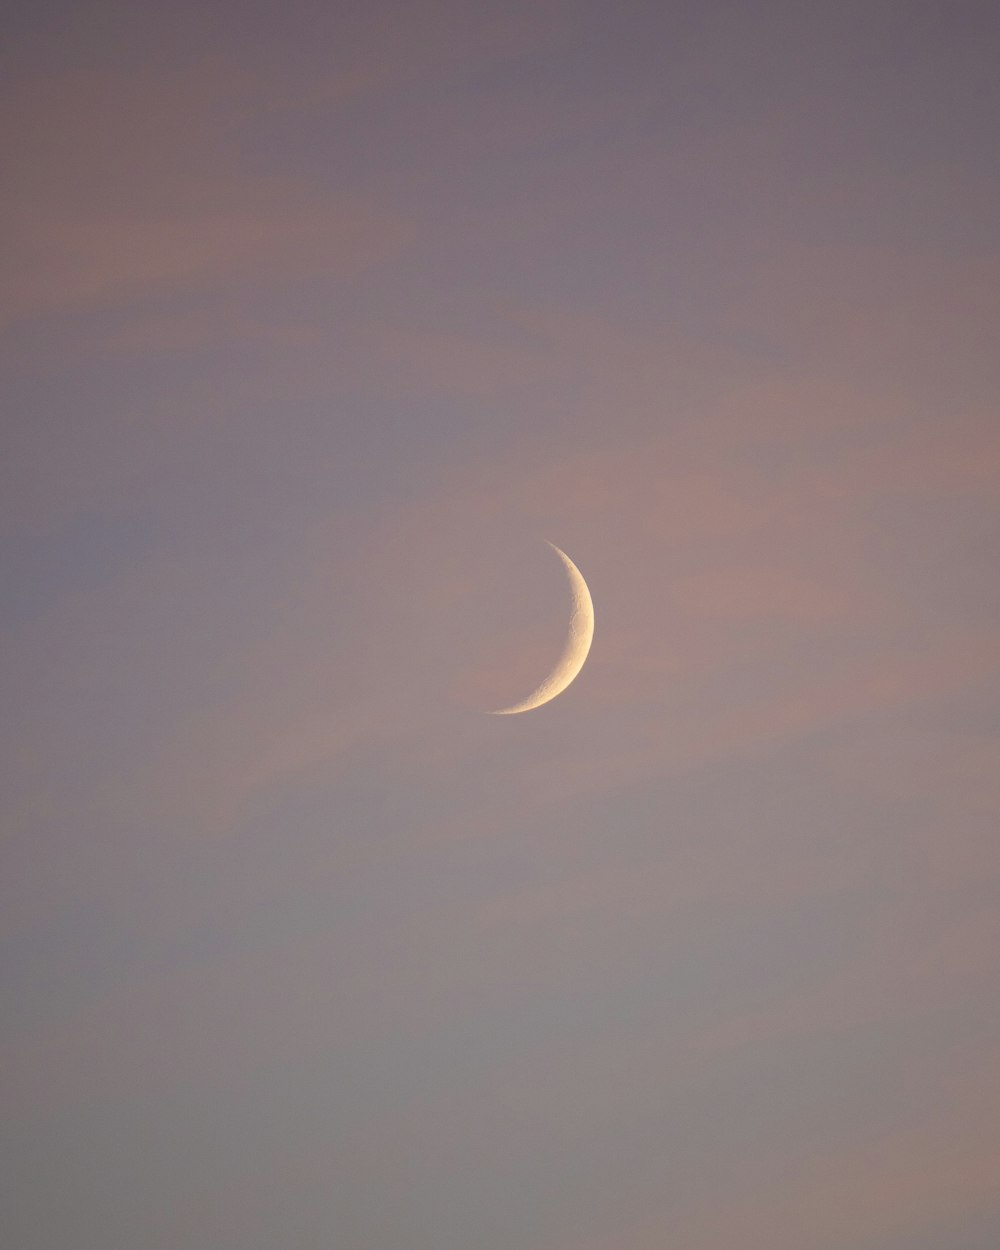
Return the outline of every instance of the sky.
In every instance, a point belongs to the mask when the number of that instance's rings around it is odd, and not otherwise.
[[[10,14],[1,59],[4,273],[0,284],[3,832],[0,907],[3,1243],[24,1250],[992,1250],[1000,1244],[1000,502],[1000,147],[1000,20],[994,2],[458,0],[129,4],[36,0]],[[593,651],[575,684],[543,709],[493,718],[537,686],[562,650],[570,610],[565,577],[545,539],[565,550],[588,581],[597,612]]]

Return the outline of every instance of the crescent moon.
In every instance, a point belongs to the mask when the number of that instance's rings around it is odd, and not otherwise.
[[[590,651],[594,632],[594,608],[589,589],[580,571],[569,557],[552,543],[548,543],[563,562],[569,581],[573,604],[567,641],[561,656],[552,671],[538,687],[522,701],[512,706],[490,713],[494,715],[511,715],[533,710],[553,700],[570,685],[582,669]]]

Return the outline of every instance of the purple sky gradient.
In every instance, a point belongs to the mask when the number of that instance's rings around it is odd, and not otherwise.
[[[5,269],[1,290],[4,856],[1,877],[4,1243],[23,1250],[995,1250],[1000,1243],[1000,505],[1000,147],[1000,23],[994,3],[436,3],[20,6],[1,54]],[[529,692],[560,650],[567,617],[565,581],[543,538],[562,546],[589,580],[598,622],[589,664],[563,697],[524,717],[483,716]]]

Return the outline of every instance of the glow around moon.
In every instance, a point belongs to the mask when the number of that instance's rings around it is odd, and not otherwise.
[[[594,613],[593,602],[585,580],[572,560],[559,548],[549,543],[564,564],[569,580],[573,603],[568,639],[557,664],[543,682],[524,700],[510,707],[494,711],[492,715],[510,715],[530,711],[552,701],[570,685],[582,669],[590,651],[594,632]]]

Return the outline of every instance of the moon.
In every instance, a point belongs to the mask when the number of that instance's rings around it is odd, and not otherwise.
[[[491,713],[493,715],[512,715],[533,710],[553,700],[571,684],[583,667],[591,647],[594,631],[594,608],[588,586],[578,568],[566,554],[552,543],[548,543],[564,564],[569,581],[573,603],[568,636],[564,649],[554,668],[539,686],[522,701],[514,705]]]

